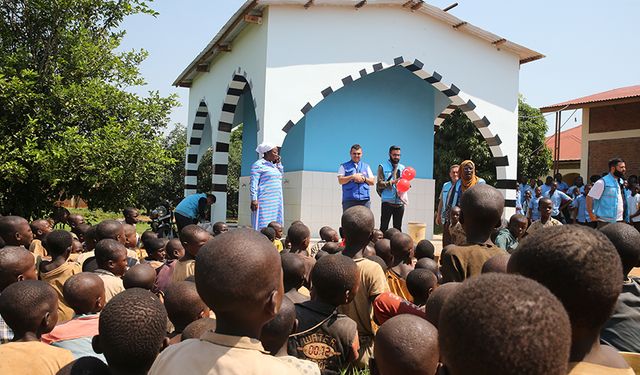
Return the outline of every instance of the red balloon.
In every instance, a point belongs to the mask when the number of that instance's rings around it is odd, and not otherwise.
[[[397,181],[396,186],[397,191],[401,193],[403,193],[409,190],[411,187],[410,181],[406,179],[402,178],[401,179]]]
[[[403,171],[402,174],[402,178],[403,178],[410,181],[411,180],[416,177],[416,172],[414,168],[410,167],[406,167]]]

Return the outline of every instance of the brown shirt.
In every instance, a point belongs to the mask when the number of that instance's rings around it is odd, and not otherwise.
[[[407,288],[406,281],[396,273],[390,268],[386,272],[387,281],[389,285],[390,291],[394,294],[401,297],[409,302],[413,302],[413,298],[409,292]]]
[[[41,272],[40,275],[41,280],[45,281],[55,289],[59,299],[58,310],[58,324],[66,322],[72,319],[74,315],[74,311],[68,305],[64,299],[62,291],[64,283],[72,276],[83,271],[79,263],[67,262],[48,272]]]
[[[68,350],[45,344],[38,341],[31,341],[29,342],[12,342],[0,345],[0,374],[23,375],[53,375],[57,374],[59,370],[74,360],[72,353]]]
[[[35,257],[39,256],[41,257],[45,257],[49,256],[47,251],[42,244],[41,240],[35,239],[31,242],[29,249],[29,251],[33,253]]]
[[[296,368],[268,354],[264,349],[259,340],[246,337],[223,335],[209,331],[203,334],[200,339],[189,339],[178,344],[170,346],[159,355],[148,373],[152,375],[167,374],[202,374],[215,375],[219,374],[230,375],[269,375],[273,374],[296,375],[300,374]]]
[[[195,274],[195,260],[191,259],[183,261],[177,260],[171,275],[171,282],[173,283],[183,281],[189,277]]]
[[[94,271],[103,281],[105,289],[105,303],[111,301],[109,300],[119,293],[125,290],[122,279],[116,276],[112,273],[108,271],[102,269],[98,269]]]
[[[470,277],[481,274],[482,267],[487,260],[496,255],[507,254],[506,251],[494,245],[486,245],[471,244],[463,246],[457,246],[453,245],[448,247],[442,256],[441,263],[441,270],[444,282],[460,282]]]

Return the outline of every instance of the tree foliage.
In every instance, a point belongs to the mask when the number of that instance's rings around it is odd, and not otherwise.
[[[449,180],[448,174],[450,165],[457,164],[468,159],[473,160],[476,166],[476,173],[490,184],[494,184],[496,180],[496,170],[490,150],[485,140],[472,122],[460,110],[456,110],[443,122],[435,134],[434,175],[438,197],[443,183]],[[551,152],[544,145],[547,127],[544,119],[539,110],[528,105],[523,98],[519,98],[518,149],[518,175],[536,178],[547,174],[552,161]]]
[[[17,214],[27,217],[40,215],[51,208],[53,201],[74,195],[83,197],[92,208],[112,210],[139,203],[145,186],[176,161],[163,146],[162,129],[168,124],[170,111],[176,104],[175,96],[162,97],[155,91],[144,97],[125,91],[129,87],[144,84],[138,66],[148,54],[144,51],[115,52],[125,33],[117,28],[126,16],[141,13],[156,15],[144,0],[5,0],[0,3],[0,136],[3,141],[0,145],[0,212]]]

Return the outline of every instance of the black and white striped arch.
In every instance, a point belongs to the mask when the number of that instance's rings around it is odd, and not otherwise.
[[[322,100],[341,88],[346,86],[361,78],[373,73],[386,69],[398,66],[406,69],[421,79],[427,82],[448,97],[451,103],[436,118],[434,123],[438,126],[456,109],[460,109],[475,125],[486,141],[492,153],[496,167],[497,179],[496,188],[500,190],[506,198],[504,203],[508,207],[515,207],[515,193],[517,186],[516,180],[510,180],[506,178],[510,163],[507,155],[505,155],[501,147],[502,142],[499,136],[492,131],[491,124],[488,118],[479,114],[475,104],[470,99],[465,99],[466,95],[456,85],[443,83],[441,75],[434,71],[430,72],[425,70],[423,62],[416,60],[407,60],[402,56],[394,59],[393,65],[384,66],[381,62],[359,71],[357,75],[351,75],[344,77],[338,85],[328,87],[321,91],[321,97],[312,103],[308,102],[301,108],[299,113],[284,126],[282,130],[286,133],[308,112]]]
[[[229,154],[231,132],[234,124],[234,119],[240,98],[247,87],[251,88],[252,84],[247,78],[247,72],[238,69],[234,74],[228,87],[226,95],[223,101],[220,117],[218,123],[216,141],[214,147],[213,157],[212,190],[219,200],[222,196],[226,196],[227,188]],[[185,170],[185,196],[197,193],[197,171],[201,155],[205,153],[200,150],[201,139],[206,120],[209,115],[206,103],[201,101],[192,126],[191,136],[189,140]]]

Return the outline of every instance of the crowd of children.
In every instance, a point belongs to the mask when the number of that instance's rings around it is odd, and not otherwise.
[[[373,212],[363,206],[350,207],[342,214],[340,229],[323,227],[315,244],[308,227],[298,220],[285,230],[280,223],[272,223],[260,231],[244,228],[230,230],[222,223],[213,224],[210,231],[193,224],[183,227],[177,239],[161,239],[150,231],[136,235],[136,211],[125,210],[125,221],[106,220],[92,226],[77,214],[65,219],[72,230],[54,229],[49,221],[40,219],[29,223],[19,216],[0,216],[0,374],[342,374],[346,373],[455,375],[462,374],[634,374],[629,364],[637,363],[640,353],[640,280],[630,276],[640,262],[640,233],[631,224],[615,223],[597,230],[584,225],[561,225],[552,197],[540,197],[536,202],[539,218],[530,223],[531,212],[517,213],[503,224],[504,198],[496,188],[480,183],[463,193],[450,221],[454,242],[438,254],[430,240],[415,241],[397,229],[376,230]],[[560,198],[558,212],[569,206]],[[554,195],[557,182],[548,190]]]

